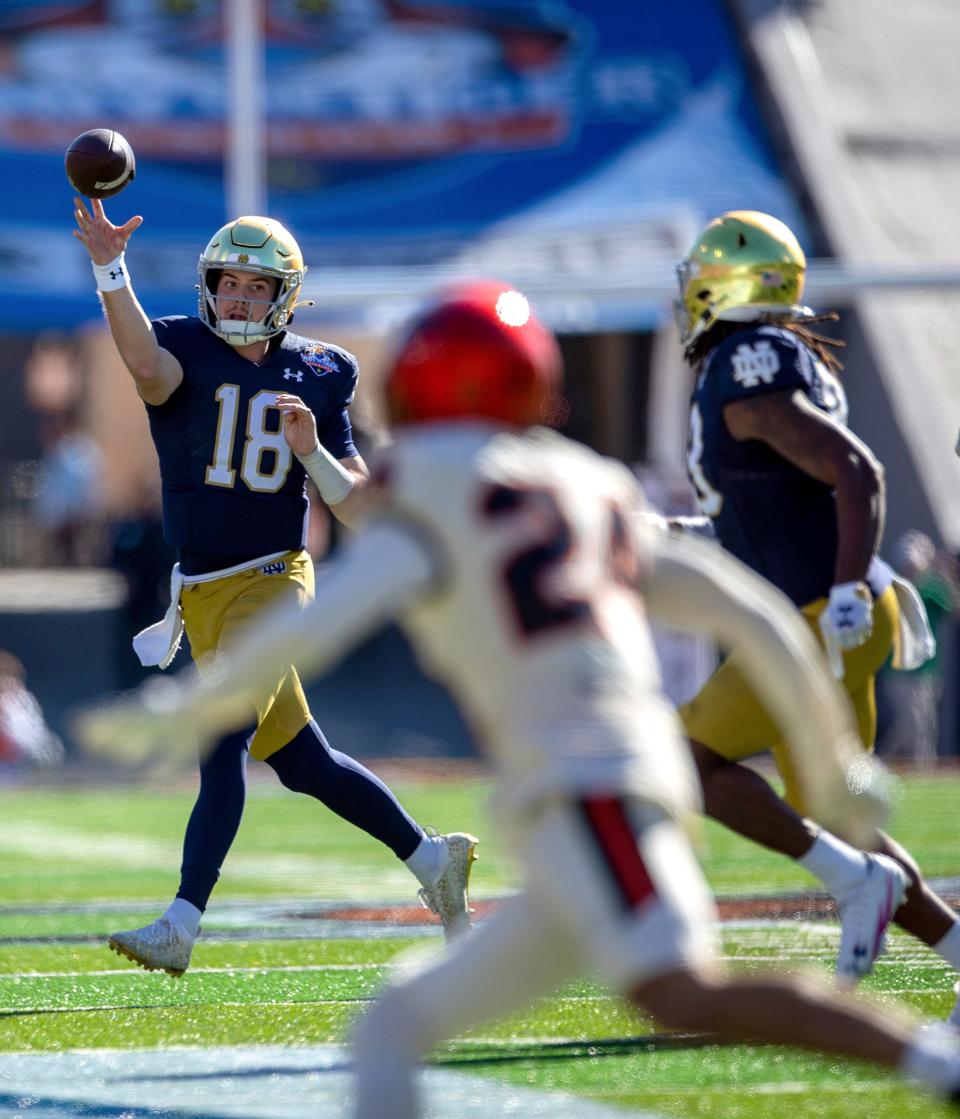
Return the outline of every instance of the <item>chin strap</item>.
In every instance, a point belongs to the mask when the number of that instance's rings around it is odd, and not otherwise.
[[[248,331],[249,326],[263,327],[261,323],[254,323],[250,320],[223,320],[218,318],[216,332],[231,345],[246,345],[268,340],[281,331],[275,331],[269,334],[263,333],[262,330]]]

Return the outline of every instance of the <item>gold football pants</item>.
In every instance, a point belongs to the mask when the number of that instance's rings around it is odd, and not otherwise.
[[[779,726],[754,693],[738,666],[738,658],[734,654],[726,659],[706,682],[697,695],[678,710],[687,735],[727,760],[737,761],[770,750],[785,784],[785,800],[803,812],[789,746]],[[875,742],[877,717],[875,690],[876,674],[890,655],[899,616],[899,610],[894,589],[889,587],[875,602],[873,608],[873,630],[867,643],[844,654],[845,673],[843,683],[854,707],[860,738],[866,751],[872,751]],[[819,641],[823,644],[817,620],[828,602],[824,597],[804,606],[801,611]]]
[[[242,642],[256,640],[255,622],[259,614],[283,602],[295,601],[305,606],[314,596],[314,572],[311,558],[305,551],[288,553],[278,561],[214,580],[184,586],[181,595],[181,609],[193,656],[201,673],[215,662],[216,658]],[[307,723],[311,717],[297,671],[291,666],[279,672],[273,684],[249,698],[257,716],[257,729],[251,744],[251,755],[263,761],[293,738]]]

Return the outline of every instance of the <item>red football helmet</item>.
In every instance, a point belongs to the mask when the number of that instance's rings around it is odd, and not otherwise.
[[[456,419],[481,419],[518,427],[554,420],[561,412],[562,359],[555,337],[533,314],[525,297],[505,283],[483,281],[445,291],[428,309],[413,318],[395,354],[385,385],[390,422],[397,425]]]

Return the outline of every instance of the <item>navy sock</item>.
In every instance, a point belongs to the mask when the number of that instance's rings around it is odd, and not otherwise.
[[[248,743],[253,727],[223,737],[200,765],[200,790],[189,820],[184,838],[180,885],[177,896],[186,899],[203,912],[220,874],[220,870],[238,830],[245,803]]]
[[[382,842],[402,860],[409,858],[423,837],[423,831],[405,811],[389,788],[372,773],[352,758],[330,747],[316,723],[312,719],[294,738],[266,760],[287,788],[313,796],[338,815]]]

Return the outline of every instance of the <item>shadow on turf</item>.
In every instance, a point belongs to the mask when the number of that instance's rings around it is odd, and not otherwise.
[[[442,1056],[431,1057],[425,1063],[435,1067],[472,1066],[512,1063],[531,1060],[566,1060],[610,1056],[620,1056],[638,1053],[737,1044],[734,1040],[701,1033],[656,1033],[633,1037],[611,1038],[599,1040],[574,1040],[532,1043],[505,1043],[501,1050],[487,1045],[471,1050],[459,1049]]]
[[[190,1004],[177,1004],[159,1003],[138,1005],[126,1003],[125,1004],[109,1005],[100,1004],[88,1006],[47,1007],[0,1010],[0,1020],[22,1017],[57,1014],[144,1010],[173,1009],[184,1008]]]

